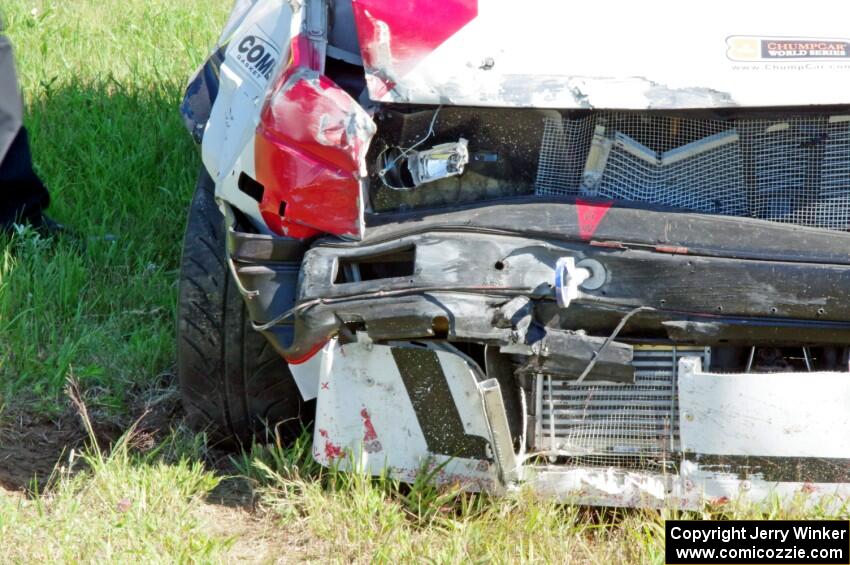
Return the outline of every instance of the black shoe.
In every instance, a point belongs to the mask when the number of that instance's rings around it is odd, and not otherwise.
[[[39,215],[30,219],[26,223],[28,224],[39,233],[43,236],[48,237],[69,233],[64,224],[57,222],[44,214]]]

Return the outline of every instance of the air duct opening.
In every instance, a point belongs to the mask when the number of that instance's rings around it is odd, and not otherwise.
[[[410,246],[373,255],[353,257],[340,257],[337,261],[337,267],[334,284],[342,284],[366,281],[413,276],[415,269],[415,246]]]

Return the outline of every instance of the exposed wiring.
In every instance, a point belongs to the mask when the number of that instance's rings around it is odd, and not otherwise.
[[[378,176],[386,187],[395,190],[408,190],[412,187],[396,186],[389,183],[386,179],[386,174],[395,167],[398,161],[406,157],[414,150],[427,140],[433,135],[436,121],[442,106],[438,106],[435,111],[430,123],[427,133],[420,139],[411,146],[407,148],[400,148],[401,152],[386,163],[384,167],[378,172]],[[379,153],[378,158],[379,163],[384,155],[391,147],[387,146]]]
[[[394,296],[414,294],[422,294],[430,292],[489,293],[506,293],[512,295],[525,295],[535,290],[528,287],[473,286],[458,286],[452,287],[432,286],[430,287],[418,287],[402,289],[383,290],[356,294],[334,298],[317,298],[301,303],[279,315],[270,321],[262,324],[257,324],[252,321],[252,326],[254,330],[262,332],[267,330],[300,312],[318,305],[326,305],[368,299],[376,299]]]
[[[655,311],[654,307],[642,306],[634,309],[627,313],[621,320],[612,333],[593,354],[592,358],[584,370],[576,381],[570,383],[574,386],[581,384],[597,363],[600,355],[606,348],[616,337],[632,316],[640,312]]]

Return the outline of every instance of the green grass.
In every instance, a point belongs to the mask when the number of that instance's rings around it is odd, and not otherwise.
[[[386,477],[375,477],[319,467],[310,457],[311,439],[306,433],[292,445],[257,446],[235,458],[235,468],[254,485],[260,506],[248,531],[229,512],[210,511],[211,505],[203,500],[224,480],[198,462],[208,454],[201,438],[177,429],[149,452],[133,447],[149,443],[132,427],[106,455],[92,439],[86,451],[66,459],[41,493],[27,498],[0,493],[0,530],[5,562],[228,563],[238,559],[262,562],[371,563],[664,563],[664,519],[785,519],[850,517],[850,509],[826,510],[802,498],[782,505],[777,500],[759,508],[739,502],[698,512],[592,509],[559,504],[523,489],[499,498],[461,491],[456,487],[434,487],[424,481],[408,486]],[[240,549],[237,533],[255,542]]]
[[[776,498],[758,507],[740,500],[698,512],[642,510],[592,509],[561,504],[539,497],[526,488],[499,498],[464,492],[452,487],[436,488],[425,482],[407,486],[385,477],[375,478],[318,467],[310,457],[309,435],[289,447],[274,445],[256,447],[238,461],[238,469],[257,484],[263,505],[284,524],[304,529],[314,537],[322,559],[336,559],[342,562],[418,562],[453,563],[481,562],[512,563],[538,562],[605,563],[664,563],[664,519],[756,519],[760,520],[838,518],[850,518],[850,507],[825,500],[816,503],[802,496],[785,503]]]
[[[92,0],[35,1],[5,0],[1,9],[15,50],[26,104],[25,122],[30,131],[35,164],[53,196],[50,214],[82,236],[84,246],[66,238],[50,246],[32,237],[17,238],[0,246],[0,395],[37,400],[43,410],[55,406],[67,376],[73,373],[90,392],[95,407],[114,412],[124,411],[130,395],[172,367],[174,356],[174,312],[176,280],[185,215],[199,163],[197,153],[182,124],[178,107],[187,78],[210,49],[231,5],[228,0],[194,0],[185,2]],[[116,241],[104,240],[107,233],[116,236]]]
[[[204,497],[221,481],[196,460],[190,445],[181,444],[174,435],[155,452],[146,454],[131,450],[129,443],[134,434],[128,433],[114,448],[108,456],[94,447],[66,463],[58,472],[44,495],[28,498],[0,493],[0,535],[4,562],[35,563],[61,562],[126,563],[222,562],[233,540],[225,536],[215,536],[204,530],[201,509]],[[80,472],[72,473],[72,465],[81,468]]]

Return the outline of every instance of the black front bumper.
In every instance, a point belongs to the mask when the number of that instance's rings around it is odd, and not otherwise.
[[[772,345],[847,344],[850,338],[850,234],[756,220],[625,206],[612,206],[589,238],[575,202],[542,202],[538,199],[472,207],[445,213],[398,215],[370,226],[363,241],[318,240],[308,248],[304,242],[229,230],[229,250],[239,281],[252,298],[246,301],[253,320],[291,363],[308,357],[332,336],[365,330],[373,340],[409,340],[435,337],[509,347],[529,345],[529,333],[561,331],[607,336],[627,312],[639,307],[652,308],[633,317],[620,335],[625,341],[670,343]],[[596,260],[604,267],[605,281],[599,289],[583,291],[568,309],[559,308],[553,299],[554,263],[563,256]],[[340,275],[340,265],[380,261],[401,252],[412,255],[409,273],[351,281]]]

